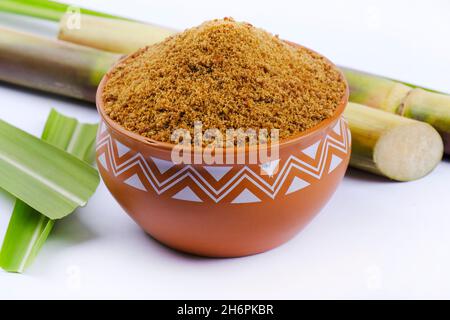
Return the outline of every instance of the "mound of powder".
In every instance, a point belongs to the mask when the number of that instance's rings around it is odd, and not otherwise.
[[[171,134],[177,129],[193,130],[195,121],[202,121],[203,130],[217,128],[223,132],[227,129],[279,129],[281,141],[314,126],[332,116],[345,94],[345,84],[336,68],[319,55],[304,48],[293,47],[269,33],[246,23],[237,22],[230,18],[210,21],[171,37],[160,43],[141,49],[118,64],[111,72],[103,92],[106,114],[113,120],[128,130],[161,142],[170,142]]]

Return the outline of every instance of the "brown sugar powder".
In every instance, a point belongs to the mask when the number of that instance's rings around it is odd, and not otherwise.
[[[171,37],[160,43],[141,49],[117,65],[112,71],[103,91],[106,115],[128,130],[161,142],[171,142],[172,133],[179,128],[193,131],[195,121],[201,121],[204,130],[215,128],[224,133],[227,129],[279,129],[280,140],[286,139],[312,127],[332,116],[345,94],[345,85],[338,70],[325,59],[308,49],[294,47],[267,32],[246,23],[242,23],[227,19],[210,21]]]

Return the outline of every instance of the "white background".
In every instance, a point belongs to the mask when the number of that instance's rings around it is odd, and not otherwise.
[[[210,260],[177,253],[160,245],[144,234],[122,210],[102,184],[87,207],[58,223],[35,263],[24,275],[8,274],[0,271],[0,298],[129,298],[232,299],[369,298],[450,298],[450,161],[446,160],[427,178],[413,183],[395,183],[351,169],[331,202],[309,226],[291,242],[268,253],[248,258],[224,260]],[[315,49],[339,64],[377,73],[449,92],[450,88],[450,1],[380,1],[308,1],[266,0],[188,1],[89,0],[72,2],[86,7],[182,29],[198,24],[208,19],[231,16],[238,20],[245,20],[288,39]],[[54,107],[81,120],[96,122],[98,118],[93,106],[0,83],[0,117],[36,135],[40,134],[50,108]],[[19,23],[15,19],[0,14],[0,24],[30,29],[51,36],[55,35],[56,27],[49,23],[37,25],[31,21]],[[0,192],[0,240],[6,229],[13,203],[11,198]]]

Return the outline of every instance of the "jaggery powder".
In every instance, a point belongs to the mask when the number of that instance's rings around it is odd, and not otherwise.
[[[106,114],[113,120],[128,130],[161,142],[169,142],[175,129],[193,130],[195,121],[201,121],[204,129],[217,128],[223,132],[227,129],[278,129],[281,141],[314,126],[333,115],[345,92],[345,85],[338,70],[322,57],[308,49],[294,47],[265,31],[246,23],[237,22],[230,18],[210,21],[171,37],[160,43],[141,49],[117,65],[111,73],[103,92]]]

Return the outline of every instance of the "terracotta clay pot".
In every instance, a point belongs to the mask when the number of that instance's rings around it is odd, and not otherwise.
[[[348,100],[348,91],[333,116],[307,131],[279,144],[279,160],[265,165],[174,165],[171,160],[172,145],[151,140],[126,130],[107,117],[103,109],[102,92],[110,74],[106,74],[100,85],[97,94],[97,108],[102,119],[97,140],[97,162],[100,173],[107,187],[121,206],[144,230],[161,243],[178,250],[198,255],[212,257],[238,257],[261,253],[281,245],[296,235],[324,206],[332,196],[344,176],[349,162],[351,138],[347,124],[342,115]]]

